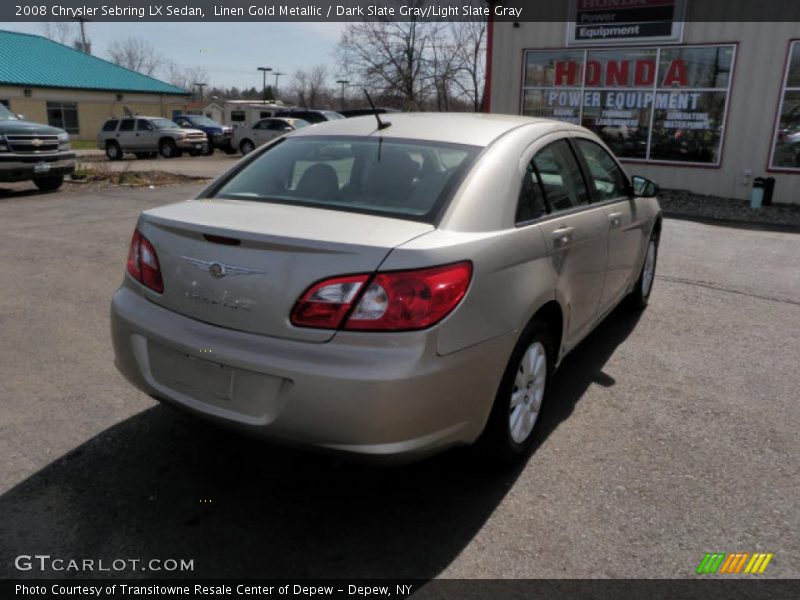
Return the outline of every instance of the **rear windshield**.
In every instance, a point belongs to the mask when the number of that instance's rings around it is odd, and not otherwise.
[[[219,187],[214,197],[301,205],[344,211],[369,213],[433,223],[450,192],[470,166],[479,152],[479,147],[422,141],[374,138],[288,137],[251,161]]]

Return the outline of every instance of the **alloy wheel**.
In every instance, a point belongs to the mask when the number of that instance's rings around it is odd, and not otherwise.
[[[518,444],[524,443],[530,435],[538,418],[546,386],[547,370],[547,358],[545,348],[541,342],[535,341],[525,352],[518,367],[511,395],[509,417],[509,432],[513,441]]]

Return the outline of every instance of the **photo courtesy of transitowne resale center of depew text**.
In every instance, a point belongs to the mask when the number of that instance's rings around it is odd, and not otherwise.
[[[0,5],[0,452],[0,598],[31,598],[546,599],[644,598],[648,600],[797,598],[798,584],[800,376],[800,5],[769,0],[411,0],[271,2],[187,0],[176,3],[44,0]]]

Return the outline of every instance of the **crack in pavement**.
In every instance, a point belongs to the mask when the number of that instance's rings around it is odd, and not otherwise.
[[[792,305],[800,306],[800,301],[793,300],[783,297],[766,295],[724,286],[710,282],[699,280],[661,275],[656,275],[656,279],[672,283],[677,283],[696,286],[719,291],[746,296],[748,297]]]

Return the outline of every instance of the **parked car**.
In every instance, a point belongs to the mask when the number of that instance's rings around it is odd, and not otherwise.
[[[69,134],[62,129],[29,121],[13,113],[0,103],[0,182],[31,181],[42,191],[54,191],[63,184],[64,177],[72,173],[75,168],[75,153],[71,150]]]
[[[307,121],[301,119],[289,118],[268,118],[259,120],[250,126],[238,128],[234,131],[232,142],[232,146],[237,149],[244,155],[248,154],[258,147],[276,138],[296,130],[309,125]]]
[[[204,132],[208,139],[207,154],[213,154],[214,149],[218,148],[228,154],[232,154],[236,152],[236,148],[232,145],[233,128],[229,126],[225,126],[203,115],[178,115],[172,119],[178,126],[188,129],[196,129]]]
[[[116,118],[106,121],[97,137],[98,148],[105,150],[108,160],[120,160],[126,152],[133,153],[138,159],[153,158],[159,154],[165,158],[180,157],[185,150],[194,156],[206,152],[208,142],[206,134],[199,130],[182,128],[169,119],[158,117],[137,116],[118,119]]]
[[[361,108],[345,109],[337,112],[346,118],[351,118],[361,116],[372,115],[376,113],[381,114],[400,112],[396,109],[378,107],[374,110],[369,107],[363,107]]]
[[[630,179],[599,137],[582,127],[549,120],[500,115],[397,113],[385,129],[366,119],[338,121],[297,130],[254,152],[192,200],[144,211],[134,231],[124,281],[112,300],[111,325],[117,367],[133,384],[155,398],[201,416],[277,440],[369,456],[416,457],[456,445],[476,442],[505,459],[524,456],[531,446],[538,417],[557,364],[623,299],[637,311],[647,305],[654,279],[661,222],[656,185],[640,176]]]
[[[336,111],[308,109],[296,108],[292,109],[275,110],[272,117],[301,119],[313,124],[335,120],[344,119],[345,117]]]

